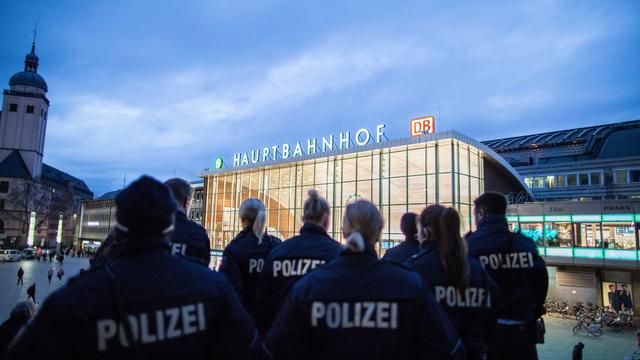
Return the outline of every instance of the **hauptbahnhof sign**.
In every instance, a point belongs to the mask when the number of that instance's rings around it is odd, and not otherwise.
[[[384,134],[385,125],[379,123],[373,132],[366,128],[362,128],[354,132],[347,131],[341,132],[336,136],[332,135],[326,136],[310,138],[305,141],[292,144],[275,145],[252,150],[247,152],[234,153],[232,166],[237,167],[252,164],[256,164],[273,160],[294,158],[309,155],[321,154],[329,151],[346,149],[355,144],[355,146],[363,146],[369,144],[370,142],[379,143],[385,138]]]

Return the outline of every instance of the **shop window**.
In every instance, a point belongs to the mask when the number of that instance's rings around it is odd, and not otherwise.
[[[640,182],[640,169],[636,169],[634,170],[630,170],[629,173],[630,182],[635,183],[636,183]]]
[[[582,186],[588,186],[589,184],[589,174],[579,174],[579,185]]]
[[[556,247],[572,247],[573,241],[573,228],[572,223],[568,222],[562,223],[546,223],[545,226],[544,233],[547,246]]]
[[[577,175],[575,174],[568,174],[567,177],[567,185],[568,187],[572,187],[577,185]]]
[[[532,239],[537,246],[542,246],[544,245],[543,223],[521,223],[520,225],[519,232],[524,235]]]
[[[555,176],[546,176],[545,182],[545,186],[548,188],[554,188],[555,186]]]
[[[533,186],[533,178],[529,177],[525,177],[527,178],[524,178],[524,181],[527,186],[527,187],[532,188]]]
[[[534,188],[543,188],[544,186],[545,178],[543,177],[535,177],[533,182]]]
[[[591,185],[600,185],[601,183],[601,173],[599,172],[594,172],[590,174]]]
[[[18,104],[14,103],[10,103],[12,104],[9,104],[9,111],[12,112],[17,112],[18,110]]]
[[[598,248],[602,247],[602,241],[601,234],[600,223],[578,223],[579,229],[579,237],[576,243],[576,247],[593,247]]]
[[[615,170],[614,173],[614,183],[619,184],[625,184],[628,182],[627,179],[627,175],[628,171],[626,170]]]
[[[561,175],[557,176],[557,186],[560,187],[564,187],[566,186],[566,182],[565,179],[566,179],[564,175]]]
[[[602,234],[604,246],[605,248],[614,249],[619,249],[632,250],[636,249],[636,230],[633,223],[603,223],[602,228]]]
[[[9,189],[9,182],[7,181],[0,181],[0,193],[8,193]]]

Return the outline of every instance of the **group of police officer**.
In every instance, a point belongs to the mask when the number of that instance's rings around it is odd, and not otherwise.
[[[417,216],[402,220],[407,242],[392,260],[379,260],[374,249],[383,229],[383,217],[373,204],[363,199],[346,205],[342,222],[343,246],[328,235],[330,210],[328,202],[311,189],[304,204],[303,225],[298,236],[283,242],[266,232],[266,209],[259,199],[246,199],[238,212],[244,229],[226,247],[218,272],[208,270],[209,243],[205,230],[185,217],[191,194],[190,184],[177,178],[164,184],[145,175],[116,195],[116,226],[89,269],[46,298],[33,321],[20,332],[5,354],[12,359],[48,357],[95,358],[300,358],[446,358],[537,359],[535,346],[542,332],[539,321],[549,281],[544,264],[530,238],[509,232],[505,218],[506,202],[500,194],[486,193],[474,201],[477,231],[466,236],[469,258],[465,263],[465,285],[453,284],[432,255],[448,248],[433,249],[429,240],[430,227],[422,226]]]

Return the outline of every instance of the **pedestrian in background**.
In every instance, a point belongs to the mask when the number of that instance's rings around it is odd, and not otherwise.
[[[266,233],[266,209],[261,200],[254,198],[250,198],[243,201],[239,210],[239,215],[243,229],[227,246],[224,250],[219,271],[227,277],[233,287],[238,293],[246,309],[253,318],[257,319],[256,304],[256,297],[258,281],[264,265],[264,259],[274,248],[280,244],[281,240]]]
[[[29,299],[31,299],[36,305],[37,303],[35,298],[36,292],[36,283],[33,283],[27,290],[27,294]]]
[[[61,280],[64,275],[64,271],[62,267],[60,267],[57,272],[57,277],[59,281],[60,283],[61,281]]]
[[[50,284],[52,277],[54,273],[54,270],[52,266],[50,266],[48,270],[48,274],[47,275],[49,284]]]
[[[405,240],[399,244],[387,250],[384,254],[383,259],[400,263],[407,261],[412,256],[416,254],[420,251],[420,245],[416,237],[417,233],[416,222],[418,215],[412,212],[407,212],[401,218],[400,224],[401,232],[405,235]]]
[[[463,347],[446,315],[418,274],[397,263],[379,260],[375,251],[375,244],[380,238],[383,225],[383,219],[378,209],[369,201],[359,200],[346,206],[342,229],[348,247],[341,251],[337,259],[311,272],[296,283],[280,311],[267,340],[266,351],[276,359],[463,359]]]
[[[0,358],[4,358],[3,355],[10,343],[28,321],[32,319],[35,314],[36,310],[35,304],[28,301],[22,301],[17,303],[11,311],[9,319],[8,319],[0,325]]]
[[[20,267],[17,273],[17,285],[23,285],[23,280],[24,270]]]

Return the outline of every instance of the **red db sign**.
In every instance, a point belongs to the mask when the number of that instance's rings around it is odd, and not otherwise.
[[[419,135],[434,133],[434,116],[427,116],[425,117],[417,118],[411,120],[411,136],[421,136]]]

